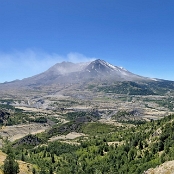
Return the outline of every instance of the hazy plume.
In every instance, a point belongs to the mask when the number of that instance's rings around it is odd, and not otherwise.
[[[0,52],[0,71],[1,75],[0,82],[9,81],[17,79],[21,79],[27,77],[40,73],[46,70],[55,64],[64,61],[72,62],[76,63],[81,62],[86,62],[91,61],[97,59],[93,57],[86,57],[85,55],[75,52],[76,53],[71,52],[64,56],[65,55],[60,55],[56,53],[47,53],[43,51],[41,51],[30,49],[26,49],[28,50],[21,51],[15,50],[9,53],[6,53]]]

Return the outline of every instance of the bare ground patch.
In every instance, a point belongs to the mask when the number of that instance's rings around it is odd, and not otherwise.
[[[103,119],[105,118],[101,119],[100,118],[99,122],[112,125],[119,127],[122,127],[123,125],[123,124],[110,119]]]
[[[11,141],[14,141],[25,136],[29,134],[36,134],[42,132],[43,132],[47,129],[51,127],[50,126],[46,124],[34,123],[31,124],[23,125],[24,124],[20,125],[8,126],[4,127],[1,129],[0,130],[0,134],[3,138],[7,138]]]
[[[53,137],[50,138],[49,141],[63,140],[72,140],[82,136],[86,136],[86,135],[82,133],[72,132],[66,135],[57,136]]]
[[[22,106],[24,107],[14,107],[20,109],[21,109],[25,111],[36,112],[41,112],[46,113],[46,112],[50,113],[50,111],[47,111],[43,109],[37,108],[39,109],[30,107],[26,107]]]
[[[151,168],[142,174],[174,174],[174,161],[169,161],[167,162],[166,162],[155,168]]]
[[[113,145],[121,145],[125,142],[114,141],[116,142],[108,142],[109,147],[110,146]]]

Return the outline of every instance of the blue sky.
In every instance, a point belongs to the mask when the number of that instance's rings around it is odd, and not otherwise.
[[[173,67],[174,63],[174,1],[172,0],[119,0],[41,0],[32,0],[28,1],[18,0],[9,1],[5,0],[0,0],[0,20],[1,24],[0,31],[0,82],[8,81],[25,78],[39,73],[44,71],[57,62],[66,61],[80,62],[81,61],[87,61],[95,59],[102,59],[114,65],[121,66],[134,73],[145,76],[174,80],[174,71]]]

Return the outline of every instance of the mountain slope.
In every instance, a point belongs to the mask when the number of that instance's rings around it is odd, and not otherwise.
[[[87,82],[92,80],[95,81],[106,81],[104,80],[111,81],[140,81],[149,80],[151,79],[140,76],[134,74],[122,68],[115,66],[112,65],[102,60],[99,59],[94,61],[86,63],[79,63],[77,64],[69,62],[65,62],[59,63],[53,66],[46,71],[40,74],[36,75],[32,77],[21,80],[8,83],[6,83],[10,85],[10,84],[23,86],[38,85],[62,84],[70,84],[82,82]]]
[[[114,66],[102,60],[98,59],[90,63],[85,69],[86,75],[88,72],[88,76],[95,77],[101,77],[99,78],[105,80],[120,81],[137,81],[148,80],[150,79],[137,75],[136,75],[120,67]]]

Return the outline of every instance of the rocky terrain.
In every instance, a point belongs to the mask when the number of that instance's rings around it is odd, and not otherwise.
[[[158,166],[155,168],[151,168],[143,173],[144,174],[174,174],[174,161],[168,161],[162,164],[163,165]]]

